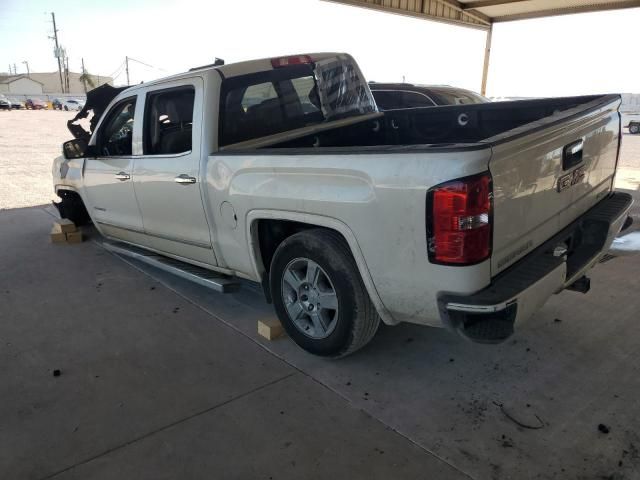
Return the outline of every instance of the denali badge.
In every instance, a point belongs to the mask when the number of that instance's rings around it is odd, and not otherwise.
[[[557,191],[560,192],[570,187],[579,183],[584,179],[585,175],[585,167],[583,166],[576,169],[572,172],[565,175],[559,178],[557,187]]]

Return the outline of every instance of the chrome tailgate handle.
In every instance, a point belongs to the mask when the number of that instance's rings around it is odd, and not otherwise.
[[[116,174],[115,173],[115,178],[121,181],[125,181],[130,179],[130,175],[125,172],[122,171]]]
[[[584,139],[579,139],[565,146],[563,150],[563,157],[562,164],[563,170],[567,170],[577,165],[582,162],[583,158]]]
[[[182,174],[174,178],[175,182],[182,185],[195,184],[197,179],[186,174]]]

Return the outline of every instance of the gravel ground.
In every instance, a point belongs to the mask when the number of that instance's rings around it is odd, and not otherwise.
[[[51,168],[52,160],[61,154],[61,144],[72,137],[66,126],[66,122],[74,116],[74,112],[54,111],[0,111],[0,202],[0,209],[19,208],[49,203],[53,198]]]
[[[74,112],[52,111],[0,111],[0,198],[0,210],[46,204],[54,198],[51,179],[51,164],[53,159],[61,153],[61,144],[72,137],[66,127],[66,121],[73,117]],[[625,133],[623,141],[623,151],[620,162],[621,172],[617,175],[621,188],[638,189],[640,174],[640,135],[632,135]]]

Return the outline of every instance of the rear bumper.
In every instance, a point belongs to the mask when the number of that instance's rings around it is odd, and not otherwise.
[[[446,325],[471,340],[484,343],[496,343],[506,340],[513,333],[515,323],[526,320],[547,301],[550,296],[570,286],[588,270],[594,266],[608,249],[624,224],[632,203],[632,197],[626,193],[614,192],[571,224],[516,264],[494,278],[490,286],[472,295],[441,294],[438,301],[441,318]]]

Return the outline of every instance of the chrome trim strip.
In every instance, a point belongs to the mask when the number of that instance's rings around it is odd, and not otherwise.
[[[145,154],[133,155],[133,159],[143,159],[166,158],[177,158],[185,156],[191,155],[192,151],[190,148],[190,150],[183,152],[172,154]]]
[[[124,230],[130,231],[136,233],[145,234],[144,230],[128,226],[127,227],[120,225],[108,222],[102,221],[98,221],[97,219],[96,223],[109,227],[112,227]]]
[[[455,303],[448,303],[445,307],[449,310],[461,311],[471,313],[493,313],[502,311],[515,304],[519,301],[517,296],[510,299],[496,304],[488,305],[479,305]]]
[[[207,244],[165,235],[147,231],[148,230],[141,230],[129,227],[126,227],[102,221],[98,221],[99,224],[116,228],[146,235],[174,242],[187,244],[193,246],[209,250],[213,250],[210,244]]]
[[[504,302],[499,304],[493,305],[470,305],[453,303],[449,303],[445,306],[448,310],[452,310],[465,312],[472,313],[494,313],[506,309],[508,305],[508,302]]]

